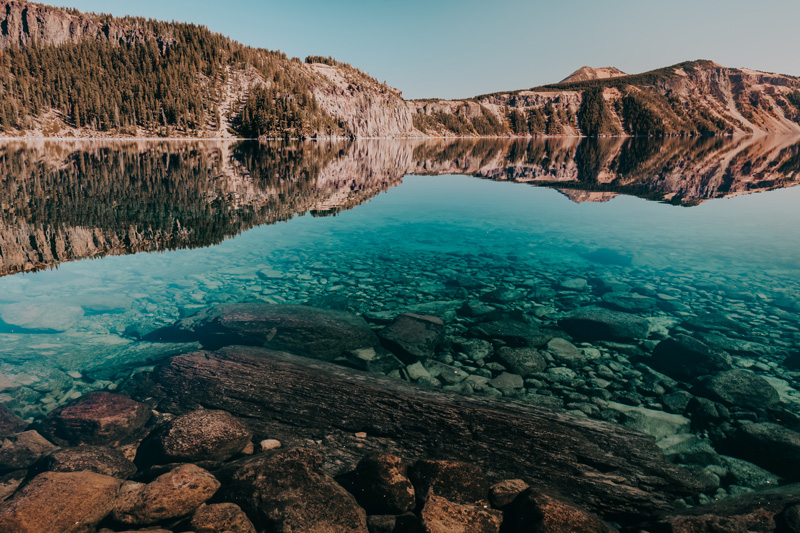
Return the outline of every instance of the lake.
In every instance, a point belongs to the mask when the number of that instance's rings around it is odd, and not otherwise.
[[[800,417],[800,208],[800,139],[765,138],[545,140],[347,141],[326,143],[118,142],[7,142],[0,146],[0,375],[0,401],[29,421],[91,390],[112,389],[167,356],[197,349],[197,338],[164,343],[154,332],[210,307],[234,303],[303,304],[362,316],[379,333],[402,313],[441,319],[439,336],[419,354],[388,341],[371,354],[340,354],[335,363],[466,395],[507,397],[585,417],[620,423],[653,435],[673,461],[707,467],[710,460],[698,450],[745,455],[725,448],[730,431],[747,422],[768,422],[796,428]],[[735,475],[720,482],[722,495],[777,482],[777,476],[760,471],[750,486]]]

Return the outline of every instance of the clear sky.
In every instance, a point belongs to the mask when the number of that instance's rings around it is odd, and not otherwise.
[[[470,0],[141,0],[123,2],[111,0],[37,0],[44,3],[55,3],[89,11],[134,15],[199,23],[251,46],[282,50],[290,56],[329,55],[351,64],[403,91],[406,98],[456,98],[558,82],[580,66],[614,66],[632,74],[692,59],[711,59],[724,65],[800,75],[800,0],[548,0],[496,0],[489,2]]]

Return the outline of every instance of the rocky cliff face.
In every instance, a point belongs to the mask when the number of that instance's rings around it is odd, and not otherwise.
[[[16,45],[25,46],[34,44],[45,45],[61,45],[86,40],[103,40],[123,44],[129,44],[155,38],[162,47],[168,45],[171,40],[109,17],[92,15],[19,0],[0,0],[0,48]]]

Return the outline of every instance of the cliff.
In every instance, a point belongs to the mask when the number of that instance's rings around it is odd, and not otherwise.
[[[559,84],[491,94],[463,100],[404,100],[400,91],[345,63],[316,55],[303,61],[278,52],[250,48],[196,25],[83,13],[16,0],[0,0],[0,135],[15,137],[237,137],[262,138],[544,136],[702,136],[800,133],[800,79],[791,76],[724,67],[710,61],[689,62],[630,76],[612,67],[580,69]]]

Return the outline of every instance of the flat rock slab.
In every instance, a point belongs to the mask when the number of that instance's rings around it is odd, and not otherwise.
[[[629,313],[596,307],[585,307],[571,313],[559,321],[559,325],[574,338],[580,340],[620,340],[625,341],[646,339],[649,334],[651,326],[647,320]]]
[[[258,346],[322,360],[330,361],[349,351],[376,346],[379,341],[364,319],[345,312],[298,305],[282,305],[258,303],[223,304],[210,308],[167,327],[159,329],[145,336],[144,340],[159,342],[200,342],[204,348],[211,349],[234,345]]]
[[[201,351],[171,358],[138,383],[138,394],[153,398],[166,412],[184,412],[200,408],[222,409],[244,418],[257,437],[280,436],[284,439],[324,439],[333,432],[379,436],[382,450],[406,458],[424,457],[477,463],[493,479],[523,478],[560,490],[593,512],[629,521],[668,508],[674,499],[698,492],[701,485],[685,470],[667,463],[652,438],[618,426],[557,413],[525,403],[486,398],[468,397],[426,390],[395,380],[343,369],[334,365],[261,349],[232,346],[214,353]],[[344,440],[336,445],[342,448],[353,447],[361,457],[368,439]]]
[[[392,323],[379,332],[379,336],[383,345],[408,363],[412,363],[418,359],[433,357],[436,347],[444,340],[444,324],[440,318],[433,316],[420,315],[409,313],[405,313],[396,317]]]

